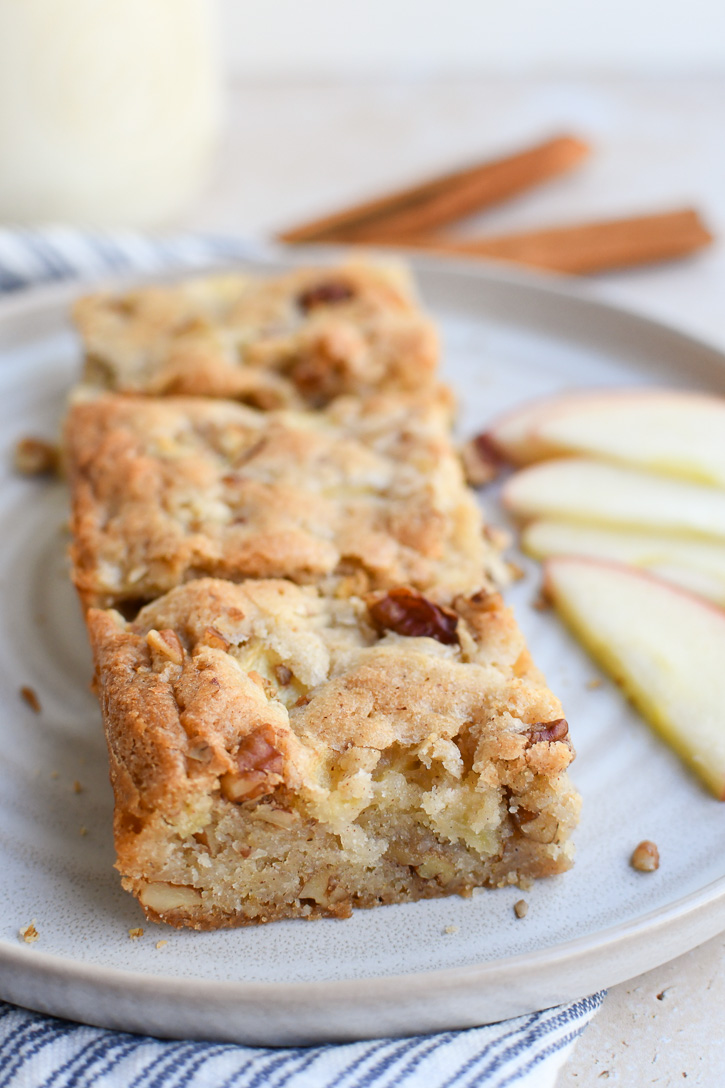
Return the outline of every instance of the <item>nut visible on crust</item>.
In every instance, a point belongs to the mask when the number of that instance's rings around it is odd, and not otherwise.
[[[456,644],[460,641],[457,633],[458,617],[453,611],[437,605],[416,591],[402,587],[391,590],[384,596],[368,604],[369,613],[374,625],[381,630],[390,630],[400,635],[411,637],[430,637],[444,644]]]
[[[354,297],[355,292],[351,285],[341,280],[329,280],[308,288],[299,294],[297,298],[298,305],[306,313],[319,306],[332,305],[347,301]]]
[[[158,914],[162,914],[178,910],[187,910],[201,904],[202,900],[201,893],[195,888],[185,885],[176,885],[165,882],[152,882],[143,886],[139,893],[139,900],[143,906]]]
[[[14,468],[20,474],[28,476],[47,475],[55,474],[59,467],[59,452],[57,446],[45,440],[29,436],[19,440],[16,444],[14,451]]]
[[[274,671],[276,679],[280,686],[285,686],[289,684],[293,675],[290,669],[286,666],[282,664],[274,665]]]
[[[649,872],[656,871],[659,867],[660,861],[658,847],[653,841],[645,840],[638,844],[632,854],[630,861],[631,866],[636,870],[642,872]]]
[[[547,845],[555,842],[559,833],[559,822],[553,814],[545,812],[534,813],[520,806],[512,815],[522,834],[527,838],[534,842]]]
[[[227,639],[214,627],[206,627],[204,635],[204,644],[209,647],[227,652],[231,645]]]
[[[569,731],[567,719],[561,718],[546,722],[538,722],[530,727],[528,745],[531,745],[544,742],[551,743],[563,741],[567,739]]]
[[[184,650],[178,635],[172,629],[166,629],[159,631],[152,629],[146,636],[147,644],[151,649],[178,666],[183,665]]]
[[[236,754],[237,770],[223,775],[220,781],[223,796],[236,803],[252,800],[273,792],[276,787],[283,781],[282,772],[284,763],[282,755],[274,746],[274,731],[268,726],[262,726],[244,738]]]
[[[496,452],[487,434],[482,433],[467,441],[461,449],[461,458],[466,479],[469,485],[475,488],[483,487],[497,478],[503,467],[503,462]]]
[[[432,855],[415,867],[418,875],[424,879],[434,879],[444,886],[454,879],[456,874],[454,865],[449,861],[439,856]]]

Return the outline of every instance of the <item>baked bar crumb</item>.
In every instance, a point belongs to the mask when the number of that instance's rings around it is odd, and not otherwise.
[[[32,919],[31,922],[20,928],[18,935],[24,942],[30,944],[36,942],[39,938],[39,934],[36,927],[36,919]]]
[[[14,451],[14,467],[17,472],[25,476],[53,475],[58,472],[60,464],[59,448],[46,440],[28,436],[21,439],[16,443]]]
[[[20,696],[26,704],[33,712],[37,714],[41,713],[42,709],[40,701],[36,692],[33,688],[27,685],[23,685],[19,690]]]
[[[402,584],[445,595],[506,582],[506,568],[495,546],[483,537],[480,511],[464,480],[448,434],[450,404],[444,393],[441,401],[411,397],[340,398],[324,411],[264,413],[235,403],[196,398],[149,399],[108,394],[75,404],[67,419],[66,442],[73,498],[72,553],[75,581],[84,604],[102,607],[150,600],[184,581],[204,575],[240,580],[249,577],[287,577],[301,583],[316,582],[341,595]]]
[[[630,860],[631,867],[642,872],[650,872],[655,871],[659,868],[660,862],[659,850],[657,846],[653,841],[645,840],[638,844],[634,850]]]
[[[528,914],[529,906],[528,902],[523,899],[519,899],[514,905],[513,909],[515,914],[518,919],[522,919]]]
[[[291,407],[320,407],[340,395],[366,396],[377,391],[419,391],[432,385],[438,360],[438,340],[433,324],[418,310],[411,281],[401,265],[351,262],[332,268],[303,268],[269,278],[231,273],[188,280],[175,285],[151,285],[121,294],[97,294],[78,300],[73,313],[86,352],[85,382],[92,387],[149,395],[197,395],[235,399],[264,410]]]
[[[449,622],[418,633],[413,620],[402,634],[398,610],[409,607],[416,618],[427,613],[410,590],[389,610],[383,590],[361,597],[335,598],[281,579],[230,583],[201,578],[146,606],[131,623],[114,611],[90,610],[88,619],[109,748],[115,803],[114,827],[119,871],[151,920],[202,929],[295,917],[348,916],[353,908],[454,894],[468,895],[479,885],[503,886],[564,871],[572,862],[571,835],[580,801],[565,772],[573,754],[561,708],[532,663],[515,622],[497,594],[484,592],[456,598],[446,606]]]

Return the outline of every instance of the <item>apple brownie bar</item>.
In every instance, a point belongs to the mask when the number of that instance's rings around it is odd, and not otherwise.
[[[85,380],[89,385],[127,393],[200,395],[236,399],[265,410],[284,407],[318,407],[343,394],[367,395],[376,391],[410,391],[432,386],[438,359],[438,343],[434,325],[419,311],[410,281],[402,266],[349,263],[338,267],[303,268],[267,279],[232,273],[193,279],[171,286],[149,286],[121,294],[101,293],[81,299],[74,308],[74,318],[86,352]]]
[[[477,885],[500,886],[564,871],[572,862],[571,835],[580,801],[565,772],[573,754],[561,708],[530,659],[521,634],[497,593],[478,592],[443,607],[407,587],[338,599],[284,580],[251,580],[239,584],[204,578],[179,587],[144,608],[131,623],[114,610],[90,610],[88,620],[108,742],[115,799],[115,840],[122,879],[151,919],[202,929],[296,917],[349,916],[351,909],[457,893],[468,896]]]
[[[72,557],[75,582],[85,606],[139,606],[185,581],[207,575],[239,581],[249,577],[286,577],[301,583],[317,583],[344,596],[403,583],[444,597],[490,585],[491,578],[504,580],[505,567],[495,546],[484,538],[479,507],[463,480],[461,466],[448,438],[449,401],[410,397],[340,398],[321,412],[263,412],[233,402],[199,398],[149,398],[105,394],[75,403],[66,422],[66,448],[72,492]]]

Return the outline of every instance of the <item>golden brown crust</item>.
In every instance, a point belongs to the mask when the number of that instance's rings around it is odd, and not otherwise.
[[[534,666],[511,614],[492,587],[507,580],[495,532],[485,530],[450,440],[452,393],[436,383],[436,332],[417,309],[409,282],[396,268],[352,263],[330,269],[302,269],[266,281],[233,274],[81,300],[74,313],[87,352],[85,381],[66,422],[66,446],[71,484],[74,578],[87,612],[110,758],[118,868],[150,919],[202,929],[296,917],[348,917],[353,908],[452,894],[561,872],[570,866],[579,799],[565,773],[573,755],[561,707]],[[115,604],[134,620],[103,609]]]
[[[480,512],[466,486],[447,434],[449,401],[383,396],[363,402],[342,397],[320,413],[263,413],[235,403],[187,398],[148,399],[107,394],[74,405],[66,423],[66,440],[73,501],[72,525],[74,578],[85,605],[108,606],[127,600],[148,600],[195,576],[208,575],[238,580],[248,577],[288,577],[298,582],[333,582],[338,592],[357,592],[404,583],[445,594],[490,585],[490,574],[502,575],[497,550],[483,539]]]
[[[113,612],[89,611],[88,619],[108,739],[116,804],[115,830],[119,869],[152,918],[203,928],[296,916],[346,916],[352,907],[439,895],[561,871],[571,863],[569,835],[578,813],[578,798],[564,773],[573,755],[559,705],[528,658],[520,631],[498,595],[481,593],[455,601],[456,643],[380,630],[371,620],[371,600],[333,598],[285,581],[249,581],[239,585],[204,578],[178,588],[142,610],[133,624]]]
[[[262,409],[320,406],[342,394],[368,395],[377,391],[420,391],[432,385],[438,357],[437,337],[433,326],[416,307],[410,282],[400,267],[351,262],[338,267],[301,269],[267,279],[237,274],[218,275],[170,286],[148,286],[122,295],[100,294],[80,299],[73,312],[86,352],[85,381],[92,386],[124,392],[157,395],[197,395],[237,399]]]

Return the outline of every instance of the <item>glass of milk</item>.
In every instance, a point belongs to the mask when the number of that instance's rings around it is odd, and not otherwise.
[[[145,227],[172,222],[194,197],[207,173],[219,128],[220,96],[213,0],[0,0],[0,222],[66,222],[80,225]]]

